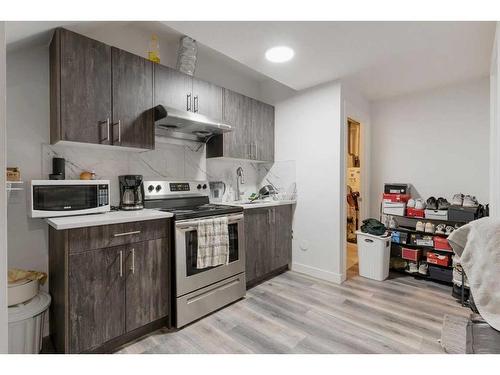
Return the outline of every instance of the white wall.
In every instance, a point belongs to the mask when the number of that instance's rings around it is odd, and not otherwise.
[[[5,21],[0,22],[0,173],[0,265],[0,353],[7,353],[8,349],[8,344],[7,340],[8,336],[7,297],[7,224],[6,219],[7,211],[6,192],[5,187],[6,149],[6,124],[5,120],[6,102],[6,61],[5,38]]]
[[[343,246],[340,232],[345,229],[345,224],[341,218],[341,202],[345,201],[341,193],[342,137],[341,84],[334,82],[304,91],[286,100],[276,103],[275,112],[275,124],[276,160],[296,160],[296,178],[300,198],[297,202],[294,219],[294,231],[292,263],[292,269],[301,272],[335,282],[341,282],[343,272],[341,264]]]
[[[489,201],[489,80],[485,78],[437,89],[393,98],[372,103],[371,114],[372,133],[371,164],[371,215],[378,217],[381,196],[384,182],[407,182],[413,184],[415,188],[413,192],[426,199],[430,196],[451,198],[454,193],[474,194],[483,204]]]
[[[500,217],[500,153],[498,149],[500,144],[500,133],[499,129],[500,123],[500,113],[498,104],[500,89],[500,58],[499,54],[500,46],[500,22],[496,22],[496,28],[495,39],[493,47],[490,71],[490,192],[489,196],[490,204],[490,216]]]

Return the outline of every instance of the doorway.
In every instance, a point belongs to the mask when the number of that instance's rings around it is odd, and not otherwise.
[[[347,123],[346,172],[346,180],[347,218],[346,223],[347,255],[346,263],[347,277],[354,272],[357,274],[358,256],[356,240],[356,232],[360,226],[360,212],[361,198],[362,194],[361,189],[361,125],[358,121],[348,118]]]

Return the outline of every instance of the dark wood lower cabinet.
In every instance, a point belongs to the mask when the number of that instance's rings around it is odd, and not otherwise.
[[[171,237],[171,220],[156,220],[133,224],[141,227],[148,236],[130,236],[131,243],[122,243],[118,246],[108,247],[86,250],[72,251],[72,247],[78,240],[78,235],[84,233],[80,229],[56,230],[50,226],[49,239],[49,264],[50,290],[53,300],[50,313],[50,327],[54,345],[58,352],[73,353],[109,351],[114,347],[145,333],[150,329],[157,329],[159,324],[170,326],[171,322]],[[100,242],[107,243],[106,236],[114,237],[115,228],[111,225],[104,228],[93,227],[100,233]],[[164,225],[164,231],[157,230],[160,224]],[[87,241],[87,237],[82,235],[82,241]]]
[[[266,208],[245,209],[245,237],[246,271],[247,287],[253,286],[275,274],[287,269],[291,263],[292,241],[292,205],[285,205]]]
[[[68,267],[69,277],[69,319],[70,323],[69,340],[70,353],[77,353],[97,347],[103,343],[121,335],[126,332],[125,319],[125,278],[120,275],[120,255],[126,251],[125,247],[114,247],[70,255]]]
[[[169,275],[164,265],[168,264],[168,253],[165,239],[158,239],[132,245],[132,249],[128,249],[127,262],[126,295],[126,328],[127,332],[131,331],[168,315],[168,301],[169,295],[167,286],[170,285],[168,277]]]

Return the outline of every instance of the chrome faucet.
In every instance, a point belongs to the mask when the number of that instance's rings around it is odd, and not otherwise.
[[[237,168],[236,173],[237,178],[236,181],[236,193],[235,200],[237,201],[241,200],[241,197],[240,184],[244,184],[245,183],[244,180],[243,170],[241,166]]]

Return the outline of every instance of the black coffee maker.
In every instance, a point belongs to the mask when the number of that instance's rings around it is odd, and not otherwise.
[[[140,210],[144,208],[143,200],[144,194],[143,185],[142,183],[143,179],[143,175],[123,175],[119,176],[120,194],[120,210]]]

